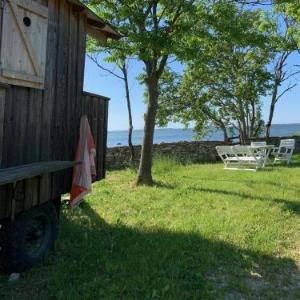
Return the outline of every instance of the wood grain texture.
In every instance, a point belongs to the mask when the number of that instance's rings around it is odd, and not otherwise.
[[[3,25],[1,37],[1,65],[0,80],[1,82],[36,88],[44,88],[47,43],[48,21],[48,7],[35,1],[11,0],[5,2],[3,13]],[[25,19],[30,23],[26,25]]]
[[[2,161],[1,168],[7,168],[44,161],[70,161],[74,159],[79,136],[80,119],[83,114],[87,114],[97,145],[97,181],[104,177],[108,102],[108,98],[83,92],[87,22],[86,15],[74,9],[68,1],[62,0],[40,0],[36,2],[48,5],[48,24],[45,86],[44,90],[12,85],[6,92],[5,99],[5,108],[3,112],[3,133]],[[38,195],[26,198],[19,197],[18,211],[58,197],[70,191],[72,176],[72,170],[63,170],[50,175],[46,178],[38,177],[38,188],[32,183],[24,182],[20,189],[20,194],[26,195],[26,190]],[[0,219],[9,214],[9,206],[11,195],[11,186],[8,184],[0,188]]]
[[[48,10],[44,3],[39,3],[38,1],[34,1],[30,0],[30,1],[19,0],[15,0],[16,5],[20,7],[24,8],[28,11],[32,12],[37,15],[46,19],[48,18]]]
[[[15,182],[20,181],[24,179],[32,179],[32,178],[59,171],[72,168],[76,164],[72,161],[52,161],[48,162],[41,162],[29,164],[22,165],[10,168],[0,169],[0,186]]]
[[[3,143],[4,127],[4,119],[5,103],[5,99],[6,91],[5,89],[0,87],[0,169],[2,164],[3,147]]]

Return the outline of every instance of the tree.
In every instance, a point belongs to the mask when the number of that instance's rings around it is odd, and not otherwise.
[[[168,114],[172,120],[186,122],[195,122],[198,135],[212,123],[215,127],[222,129],[224,133],[224,140],[228,142],[228,127],[235,127],[240,133],[241,142],[245,143],[249,138],[257,135],[261,129],[261,106],[260,97],[266,94],[270,86],[271,75],[266,68],[273,55],[268,46],[269,39],[267,35],[258,31],[258,27],[261,23],[261,12],[257,11],[242,9],[235,5],[220,1],[212,7],[211,16],[216,20],[210,26],[208,31],[209,35],[204,38],[196,38],[192,36],[190,42],[195,49],[202,48],[201,52],[194,54],[193,58],[186,61],[187,66],[180,84],[176,83],[176,89],[173,95],[165,91],[162,95],[159,115],[161,120]],[[168,87],[168,92],[173,90]]]
[[[273,43],[272,47],[274,52],[273,69],[273,79],[271,95],[271,100],[268,120],[266,126],[266,137],[269,138],[270,134],[271,127],[275,111],[276,105],[281,98],[288,92],[292,90],[297,85],[292,80],[294,76],[300,73],[299,66],[291,66],[287,63],[292,54],[299,50],[297,46],[296,35],[294,30],[296,26],[295,22],[285,14],[281,12],[277,12],[272,22],[273,24],[271,31]],[[282,88],[285,83],[286,85]]]
[[[284,50],[283,52],[278,54],[275,61],[273,81],[269,114],[268,120],[266,126],[266,137],[269,138],[270,136],[271,125],[272,125],[276,105],[281,98],[288,92],[294,88],[298,84],[290,82],[281,92],[280,88],[282,84],[291,79],[295,75],[300,73],[300,71],[291,71],[285,70],[287,65],[287,61],[293,51],[288,50]]]
[[[244,3],[262,5],[273,5],[273,11],[275,11],[275,16],[273,21],[268,21],[267,27],[268,26],[273,23],[273,26],[270,26],[273,43],[274,58],[273,65],[273,80],[271,96],[271,101],[268,120],[266,126],[266,137],[270,137],[270,131],[277,102],[288,92],[297,85],[290,80],[300,72],[289,66],[288,61],[292,54],[297,51],[299,52],[300,38],[300,0],[293,1],[289,0],[265,1],[258,0],[248,1],[239,0],[238,3]],[[289,81],[288,85],[282,90],[282,85],[288,81]]]
[[[288,33],[290,36],[294,36],[295,40],[298,44],[299,48],[300,46],[300,1],[298,0],[290,1],[292,0],[281,0],[283,1],[278,1],[276,6],[276,10],[283,13],[293,22],[293,26],[290,27]]]
[[[191,0],[133,0],[129,1],[117,0],[91,0],[89,3],[92,9],[117,26],[120,32],[124,35],[125,39],[121,47],[112,43],[112,47],[119,47],[124,55],[134,56],[144,63],[143,81],[146,87],[148,97],[147,102],[147,111],[145,115],[145,123],[143,143],[139,169],[136,184],[153,184],[152,173],[153,145],[154,130],[158,106],[159,86],[159,81],[167,65],[169,57],[180,49],[182,39],[193,25],[195,20],[192,16],[196,10],[195,1]]]
[[[283,13],[294,21],[294,25],[291,29],[289,33],[296,36],[296,41],[300,46],[300,1],[298,0],[230,0],[230,1],[242,4],[243,5],[247,4],[252,5],[258,5],[273,6],[277,12],[279,11]]]
[[[202,89],[198,81],[194,81],[193,75],[188,75],[188,71],[186,70],[183,76],[169,70],[167,70],[162,77],[160,83],[161,95],[159,99],[160,103],[158,113],[158,125],[161,127],[167,126],[169,122],[179,122],[185,125],[185,127],[189,127],[192,122],[195,134],[195,138],[199,139],[212,130],[212,127],[222,129],[224,136],[224,141],[228,143],[229,142],[228,129],[230,122],[229,116],[225,109],[218,109],[218,106],[222,106],[219,101],[220,99],[216,97],[212,98],[205,94],[201,93]]]
[[[133,130],[133,122],[130,93],[128,75],[128,60],[126,57],[122,57],[122,53],[117,49],[110,51],[108,47],[97,43],[95,45],[95,41],[89,41],[88,47],[89,57],[101,70],[123,81],[124,85],[126,102],[127,106],[129,127],[128,128],[128,145],[130,152],[130,162],[133,163],[135,158],[135,152],[132,140]],[[110,56],[106,57],[106,61],[114,63],[118,69],[121,74],[104,66],[101,61],[101,57],[99,57],[99,53],[103,53],[101,52],[105,52]]]

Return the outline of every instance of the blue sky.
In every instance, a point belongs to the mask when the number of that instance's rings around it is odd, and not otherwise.
[[[127,130],[128,126],[128,118],[124,92],[123,82],[119,79],[107,75],[102,71],[87,57],[86,59],[85,74],[85,79],[84,90],[105,96],[111,98],[109,109],[109,131],[122,130]],[[274,119],[274,124],[300,123],[300,76],[295,78],[298,84],[296,88],[287,94],[281,99],[276,108]],[[134,60],[131,61],[129,70],[130,74],[130,86],[132,102],[132,106],[134,121],[134,129],[142,129],[144,122],[143,117],[146,109],[143,96],[144,88],[143,86],[139,85],[135,78],[142,70],[142,64]],[[263,101],[263,118],[266,120],[268,116],[268,110],[270,99],[270,97],[266,97]],[[292,65],[296,64],[300,65],[300,55],[294,55],[289,62]],[[182,124],[169,124],[169,127],[176,128],[181,128]]]

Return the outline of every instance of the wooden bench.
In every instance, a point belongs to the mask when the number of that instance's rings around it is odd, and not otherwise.
[[[45,161],[43,162],[39,162],[12,167],[10,168],[0,169],[0,186],[12,184],[13,192],[12,190],[13,195],[11,203],[11,220],[14,220],[15,216],[16,208],[16,202],[15,204],[16,195],[15,197],[17,183],[23,180],[26,180],[45,175],[46,174],[52,173],[68,169],[73,167],[78,162],[70,161]]]
[[[26,179],[28,179],[43,175],[44,174],[51,173],[59,171],[66,169],[72,168],[76,163],[72,161],[47,161],[45,162],[40,162],[22,165],[14,167],[4,169],[0,169],[0,185],[4,185],[17,182]]]

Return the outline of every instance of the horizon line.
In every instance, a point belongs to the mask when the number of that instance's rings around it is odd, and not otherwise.
[[[189,130],[189,129],[193,130],[193,128],[192,127],[184,128],[185,127],[181,128],[168,127],[164,127],[162,128],[155,128],[155,130],[165,130],[169,129],[174,130]],[[277,125],[300,125],[300,121],[299,123],[276,123],[272,124],[272,126]],[[123,130],[125,129],[114,129],[112,130],[108,130],[108,132],[127,132],[128,130],[129,129]],[[133,131],[143,131],[144,129],[145,128],[142,128],[138,129],[133,129]]]

